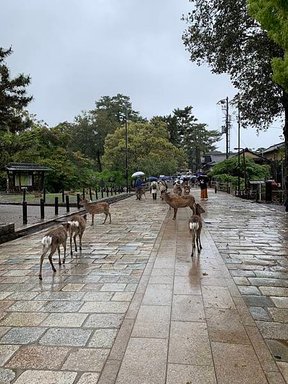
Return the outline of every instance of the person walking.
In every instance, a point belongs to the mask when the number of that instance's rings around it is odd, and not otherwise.
[[[156,181],[153,181],[151,184],[150,189],[151,194],[152,192],[152,196],[153,200],[156,200],[157,198],[157,194],[158,186]]]
[[[134,183],[136,194],[136,199],[139,200],[141,199],[142,194],[143,182],[141,178],[139,177],[138,176],[136,180],[135,181],[135,185]]]
[[[202,201],[204,200],[208,200],[208,189],[207,191],[208,185],[208,181],[207,176],[202,176],[200,177],[199,178],[199,184],[201,192],[200,195]]]

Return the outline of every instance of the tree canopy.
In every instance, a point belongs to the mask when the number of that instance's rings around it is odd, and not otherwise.
[[[181,167],[187,167],[186,157],[183,150],[175,147],[168,139],[168,134],[166,125],[158,119],[152,119],[152,122],[129,122],[127,130],[128,132],[128,166],[130,175],[138,170],[144,171],[146,175],[173,174]],[[124,125],[113,133],[108,135],[105,142],[105,150],[103,158],[103,163],[107,169],[125,170],[126,148],[126,130]]]
[[[270,38],[283,49],[284,52],[283,57],[276,57],[272,58],[273,80],[288,92],[288,5],[286,1],[272,0],[248,0],[249,12],[261,25],[264,30],[266,30]]]
[[[102,163],[102,157],[104,153],[104,145],[106,137],[109,133],[113,133],[118,127],[120,127],[127,118],[131,121],[144,121],[137,111],[132,110],[132,104],[129,97],[118,93],[116,96],[104,96],[95,102],[96,107],[92,110],[82,112],[82,114],[77,116],[74,123],[70,125],[71,133],[72,137],[71,146],[74,150],[81,148],[81,151],[87,156],[95,160],[97,165],[97,169],[101,172],[103,168]]]
[[[283,96],[283,89],[274,83],[272,77],[271,58],[284,56],[282,48],[272,41],[267,34],[248,13],[246,0],[191,0],[194,8],[184,19],[188,25],[183,35],[183,42],[190,55],[190,59],[198,64],[207,63],[211,68],[212,72],[217,74],[226,73],[230,75],[231,82],[239,92],[235,100],[241,112],[242,126],[253,126],[259,129],[267,128],[276,117],[282,116],[284,108],[288,109],[288,101]]]
[[[26,88],[30,83],[30,77],[20,73],[17,77],[11,78],[9,69],[5,63],[5,59],[12,54],[12,47],[6,50],[0,47],[0,132],[7,131],[13,132],[18,132],[30,126],[30,119],[28,118],[28,114],[23,113],[25,109],[32,99],[32,96],[27,96]]]

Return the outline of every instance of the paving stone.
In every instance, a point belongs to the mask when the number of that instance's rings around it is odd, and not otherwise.
[[[65,362],[63,366],[63,370],[71,370],[82,371],[86,372],[89,371],[94,372],[92,371],[100,372],[106,360],[109,353],[109,349],[82,348],[72,351]]]
[[[217,384],[217,382],[214,371],[213,367],[209,366],[184,365],[184,364],[168,364],[168,367],[166,384],[190,384],[194,383],[201,384]]]
[[[276,308],[267,308],[268,311],[271,317],[275,322],[288,323],[288,309]]]
[[[287,341],[285,340],[266,340],[266,342],[268,345],[270,350],[274,357],[276,361],[281,362],[279,361],[288,363],[288,350]]]
[[[222,384],[241,384],[262,384],[267,383],[267,381],[256,356],[252,347],[247,345],[224,343],[212,343],[212,352],[216,370],[216,374],[218,381]]]
[[[168,362],[176,364],[213,365],[206,323],[194,322],[176,322],[174,321],[171,323],[170,340]]]
[[[87,314],[75,313],[51,313],[41,324],[41,326],[50,327],[81,327],[88,315]]]
[[[247,344],[250,342],[238,312],[236,309],[224,308],[206,308],[206,318],[208,327],[209,337],[211,341],[217,342],[221,342]]]
[[[11,328],[7,333],[3,335],[0,341],[1,344],[19,344],[21,345],[28,344],[36,342],[45,331],[46,330],[45,328],[29,327],[14,327],[16,328]]]
[[[48,301],[42,306],[41,311],[50,313],[51,312],[65,312],[63,313],[71,312],[73,313],[78,311],[84,303],[81,301]]]
[[[96,373],[86,372],[87,373],[83,373],[81,377],[77,383],[78,384],[96,384],[98,382],[99,374],[100,373]]]
[[[76,372],[72,372],[46,371],[26,370],[28,371],[23,372],[20,376],[15,382],[17,384],[39,384],[37,383],[46,384],[56,383],[67,384],[73,384],[77,374]]]
[[[10,384],[16,376],[14,371],[13,370],[0,368],[0,380],[1,384]]]
[[[11,368],[24,369],[36,369],[41,370],[45,369],[58,370],[61,368],[64,361],[69,351],[69,348],[57,347],[53,347],[39,346],[33,345],[35,346],[24,346],[17,350],[17,351],[12,358],[5,366]]]
[[[143,300],[143,305],[171,305],[172,299],[172,286],[167,284],[150,284],[147,288]]]
[[[0,365],[3,366],[6,362],[20,347],[19,345],[0,345]],[[1,374],[0,376],[1,378]]]
[[[88,347],[101,348],[112,348],[115,339],[117,334],[117,329],[113,328],[111,329],[107,328],[105,329],[97,329],[92,335],[89,341],[88,346]]]
[[[162,339],[136,338],[132,338],[129,343],[116,382],[116,384],[142,384],[144,383],[155,384],[165,383],[167,346],[167,340]],[[154,359],[150,359],[152,355]],[[148,360],[150,364],[146,364]],[[138,375],[140,371],[142,375]]]
[[[261,321],[263,322],[257,322],[257,325],[261,332],[264,338],[269,339],[287,340],[288,338],[288,324],[277,323],[275,322],[269,321],[271,322],[267,322]]]
[[[90,315],[89,315],[83,326],[85,327],[83,328],[119,328],[122,322],[123,318],[123,314],[92,314]]]
[[[172,320],[185,321],[201,321],[205,320],[204,308],[203,304],[202,297],[197,295],[173,295],[172,314]]]
[[[237,284],[238,286],[238,288],[241,294],[244,295],[254,296],[261,295],[261,293],[257,287],[249,286],[242,286]],[[235,282],[236,284],[236,281]]]
[[[288,297],[271,297],[272,302],[274,303],[277,308],[287,308],[288,310]]]
[[[254,319],[260,321],[271,321],[271,318],[267,310],[261,307],[249,307],[249,310]]]
[[[243,297],[245,302],[248,306],[259,307],[272,307],[274,306],[273,302],[270,297],[261,296],[255,295],[257,296],[251,295],[244,295]]]
[[[80,312],[89,313],[124,313],[127,311],[129,304],[128,302],[117,302],[107,301],[105,302],[88,302],[84,303],[80,310]]]
[[[44,345],[72,346],[85,346],[92,332],[93,331],[79,328],[52,328],[47,330],[47,331],[39,341],[39,344]]]
[[[136,337],[141,338],[141,337],[156,338],[167,338],[169,334],[170,320],[170,306],[150,306],[142,305],[139,310],[133,330],[132,337]]]

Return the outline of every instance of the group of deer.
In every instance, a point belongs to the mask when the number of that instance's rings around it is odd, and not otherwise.
[[[206,212],[205,211],[200,204],[195,202],[195,198],[189,193],[184,193],[182,196],[182,189],[179,185],[175,184],[174,188],[172,193],[165,191],[164,190],[161,194],[162,199],[174,210],[173,220],[176,220],[176,217],[178,209],[179,208],[189,207],[193,213],[188,222],[190,232],[192,236],[192,248],[191,257],[193,258],[195,250],[197,246],[198,255],[202,248],[201,239],[202,221],[201,214]],[[181,189],[181,194],[179,193],[179,189]]]
[[[43,251],[40,260],[40,264],[39,279],[42,280],[42,266],[45,255],[49,252],[48,259],[52,268],[53,272],[56,272],[52,259],[53,254],[58,250],[59,265],[65,264],[66,254],[66,248],[67,238],[70,237],[70,254],[73,255],[72,241],[74,244],[75,252],[77,252],[77,235],[79,238],[79,249],[82,250],[82,237],[86,227],[87,215],[75,214],[66,222],[49,231],[42,239]],[[111,224],[111,216],[109,204],[107,202],[89,203],[87,199],[83,199],[79,202],[92,217],[92,221],[91,225],[94,225],[94,215],[104,213],[105,217],[103,224],[105,224],[108,216]],[[61,264],[60,251],[60,246],[63,246],[63,259]]]

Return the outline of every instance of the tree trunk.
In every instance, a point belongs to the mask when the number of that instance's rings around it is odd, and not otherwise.
[[[101,157],[99,150],[97,153],[97,158],[98,168],[99,172],[102,172],[102,168]]]

